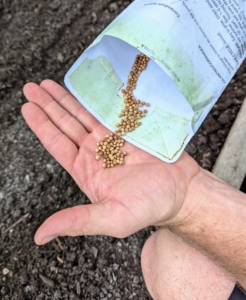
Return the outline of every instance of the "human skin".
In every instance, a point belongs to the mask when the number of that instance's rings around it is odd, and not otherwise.
[[[119,237],[125,237],[147,226],[162,224],[164,220],[171,219],[178,214],[184,201],[187,188],[195,176],[201,171],[197,163],[185,152],[177,163],[171,165],[160,161],[160,160],[128,143],[122,149],[128,153],[125,159],[125,164],[111,169],[103,169],[102,164],[95,159],[96,153],[96,143],[110,131],[99,123],[71,94],[54,82],[45,80],[40,86],[33,83],[27,84],[24,88],[24,93],[29,102],[23,106],[22,111],[24,117],[28,124],[49,152],[68,172],[91,201],[93,205],[82,205],[59,212],[47,220],[36,233],[35,240],[38,245],[43,244],[53,237],[68,235],[72,236],[101,234]]]
[[[165,226],[224,267],[242,286],[246,287],[245,275],[246,269],[245,261],[246,253],[246,247],[244,223],[246,212],[245,195],[235,190],[216,177],[202,169],[185,151],[178,161],[172,164],[165,163],[145,152],[128,143],[123,148],[128,153],[124,166],[118,166],[112,169],[103,169],[101,164],[95,160],[95,153],[96,143],[104,136],[109,133],[73,96],[53,81],[45,80],[39,85],[32,83],[27,84],[24,88],[24,93],[29,102],[24,105],[22,109],[23,116],[30,127],[48,151],[67,171],[93,204],[73,207],[56,213],[45,221],[38,230],[35,236],[35,242],[39,245],[45,244],[57,236],[106,235],[122,238],[151,225]]]
[[[190,198],[190,202],[197,202],[196,198],[201,192],[204,196],[200,196],[201,201],[197,207],[190,214],[185,220],[179,220],[179,215],[182,216],[182,210],[186,211],[185,204],[181,209],[178,215],[169,223],[168,227],[172,232],[177,234],[186,242],[206,255],[219,265],[226,269],[241,286],[246,290],[246,229],[245,225],[246,217],[246,195],[218,179],[212,174],[203,170],[203,179],[198,183],[193,180],[194,189],[191,187],[193,194]],[[199,184],[200,191],[194,187]]]
[[[150,293],[154,300],[228,300],[236,284],[234,279],[227,273],[225,269],[219,266],[205,255],[186,243],[178,236],[166,228],[162,228],[151,235],[144,245],[141,256],[141,262],[142,270],[146,285]]]

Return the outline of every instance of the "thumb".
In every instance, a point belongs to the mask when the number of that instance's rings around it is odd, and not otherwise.
[[[59,236],[70,236],[93,235],[106,235],[119,238],[123,238],[130,235],[143,228],[126,206],[120,202],[114,201],[106,201],[108,202],[94,204],[77,206],[57,212],[46,220],[37,231],[34,238],[37,245],[43,245],[49,242]]]

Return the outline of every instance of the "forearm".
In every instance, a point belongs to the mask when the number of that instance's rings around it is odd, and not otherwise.
[[[212,174],[202,170],[199,175],[194,181],[188,192],[184,206],[177,218],[168,227],[187,242],[203,252],[222,266],[246,289],[246,195],[240,192],[218,179]],[[192,210],[188,211],[191,205]]]

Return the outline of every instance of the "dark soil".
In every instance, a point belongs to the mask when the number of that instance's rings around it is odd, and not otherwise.
[[[42,79],[49,78],[63,84],[64,74],[82,52],[95,38],[131,1],[117,1],[103,0],[93,1],[83,0],[79,1],[37,0],[1,0],[0,5],[0,141],[1,148],[0,167],[0,230],[1,234],[0,255],[0,299],[6,300],[37,299],[151,299],[146,290],[140,268],[140,255],[143,244],[151,232],[149,228],[127,238],[120,240],[115,238],[99,236],[95,237],[62,238],[40,248],[34,244],[33,237],[36,230],[47,217],[58,210],[89,201],[69,176],[46,151],[25,123],[20,112],[21,107],[25,100],[22,93],[22,88],[25,83],[31,81],[40,83]],[[187,147],[187,151],[193,156],[202,167],[211,170],[241,105],[246,91],[246,63],[244,63],[196,135]],[[21,222],[11,228],[22,217]]]

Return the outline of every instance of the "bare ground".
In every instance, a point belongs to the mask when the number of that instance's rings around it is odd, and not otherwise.
[[[69,176],[45,150],[24,122],[20,112],[21,107],[25,100],[22,93],[22,88],[25,83],[31,81],[39,83],[47,77],[63,84],[64,75],[73,62],[95,38],[131,1],[115,1],[103,0],[93,1],[83,0],[79,1],[11,0],[1,0],[0,5],[0,142],[1,147],[0,168],[0,230],[1,234],[0,255],[0,299],[6,300],[23,299],[137,299],[145,300],[151,299],[146,290],[140,268],[140,254],[143,245],[150,233],[150,229],[144,230],[128,238],[120,240],[101,236],[95,237],[61,238],[43,247],[37,247],[33,240],[34,233],[40,224],[55,211],[89,201]],[[211,170],[242,103],[246,90],[246,64],[245,61],[216,105],[211,112],[194,138],[188,145],[187,150],[202,167]],[[8,274],[3,275],[4,269],[8,269]],[[22,222],[14,224],[22,218]]]

